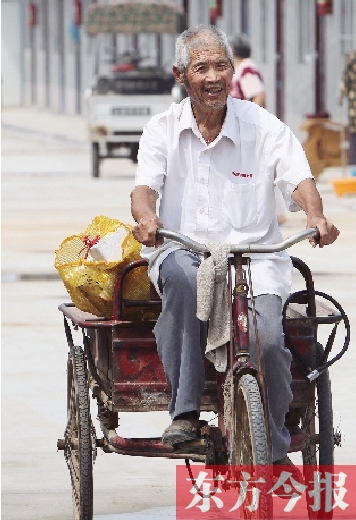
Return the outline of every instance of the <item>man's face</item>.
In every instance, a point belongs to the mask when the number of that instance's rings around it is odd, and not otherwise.
[[[218,109],[224,107],[228,96],[233,75],[233,69],[227,57],[225,49],[212,41],[212,42],[191,51],[191,61],[184,75],[176,68],[173,69],[176,78],[186,89],[189,96],[193,102],[207,108],[214,108]]]

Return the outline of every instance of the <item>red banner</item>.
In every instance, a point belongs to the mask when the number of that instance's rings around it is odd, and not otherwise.
[[[176,520],[186,520],[235,519],[240,517],[241,508],[245,508],[249,513],[262,514],[262,508],[266,516],[266,507],[271,517],[280,520],[303,520],[307,518],[356,520],[356,466],[297,466],[297,470],[292,472],[290,466],[278,466],[278,474],[276,474],[276,466],[253,467],[219,466],[206,468],[204,464],[191,466],[193,481],[185,466],[178,465],[176,471]]]

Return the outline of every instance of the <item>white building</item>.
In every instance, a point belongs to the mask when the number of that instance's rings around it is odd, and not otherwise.
[[[173,61],[175,35],[141,35],[135,36],[126,35],[89,37],[86,33],[84,21],[90,0],[2,0],[2,105],[32,105],[42,109],[71,114],[83,113],[83,91],[90,85],[91,79],[100,64],[108,67],[120,52],[129,49],[138,51],[149,60],[169,69]],[[265,79],[267,91],[267,109],[274,113],[292,127],[297,134],[300,123],[308,113],[328,112],[334,121],[347,122],[346,107],[342,109],[336,103],[338,87],[346,53],[356,47],[356,0],[332,0],[332,14],[316,15],[317,0],[221,0],[222,13],[215,21],[230,37],[242,32],[249,36],[253,51],[252,56],[260,65]],[[168,0],[186,8],[189,25],[210,22],[209,0]],[[101,0],[97,3],[115,3],[115,0]]]

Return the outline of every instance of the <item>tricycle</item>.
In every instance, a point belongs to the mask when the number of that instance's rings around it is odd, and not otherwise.
[[[248,294],[253,295],[249,254],[281,251],[316,234],[316,229],[308,229],[292,236],[278,244],[258,244],[232,245],[228,262],[228,285],[231,297],[231,336],[227,348],[227,369],[219,373],[210,361],[205,360],[206,380],[200,411],[213,411],[216,415],[215,425],[202,421],[200,438],[171,447],[163,444],[160,438],[123,438],[118,432],[118,413],[124,412],[166,411],[170,400],[170,392],[157,351],[153,330],[162,302],[152,286],[149,300],[124,299],[125,284],[133,270],[147,268],[146,260],[137,260],[125,267],[116,282],[111,319],[106,319],[81,311],[70,303],[61,304],[58,309],[63,313],[65,332],[69,349],[67,369],[67,423],[63,438],[58,440],[57,448],[63,451],[71,475],[74,515],[75,520],[93,520],[93,467],[98,447],[104,451],[134,456],[161,457],[184,460],[194,483],[190,461],[203,463],[208,467],[225,466],[227,476],[225,484],[236,482],[231,468],[238,466],[249,467],[257,478],[272,464],[266,389],[260,359],[256,365],[251,362],[249,353]],[[291,294],[284,306],[283,319],[286,346],[292,353],[292,385],[293,398],[286,419],[287,427],[300,426],[305,434],[305,444],[299,448],[302,452],[304,478],[308,480],[310,468],[334,464],[334,447],[341,444],[341,433],[334,429],[331,391],[328,368],[346,352],[350,338],[349,321],[342,307],[330,296],[315,290],[311,272],[302,260],[291,256],[295,270],[300,272],[305,282],[306,289]],[[210,254],[205,246],[175,232],[159,229],[159,236],[180,242],[184,248],[198,252],[206,257]],[[242,518],[273,519],[271,495],[261,494],[261,506],[255,516],[244,507],[241,511]],[[97,403],[102,437],[98,437],[91,419],[89,401],[90,392]],[[339,323],[345,326],[345,340],[339,352],[329,359]],[[318,326],[329,323],[332,329],[325,347],[317,340]],[[82,345],[74,345],[71,328],[82,330]],[[253,299],[251,297],[253,322],[257,338],[258,332]],[[309,507],[308,512],[310,518],[319,518]]]

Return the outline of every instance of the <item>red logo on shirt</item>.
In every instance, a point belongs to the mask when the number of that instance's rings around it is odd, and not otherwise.
[[[252,178],[253,174],[236,172],[232,172],[232,174],[236,177],[244,177],[244,178],[248,177]]]

